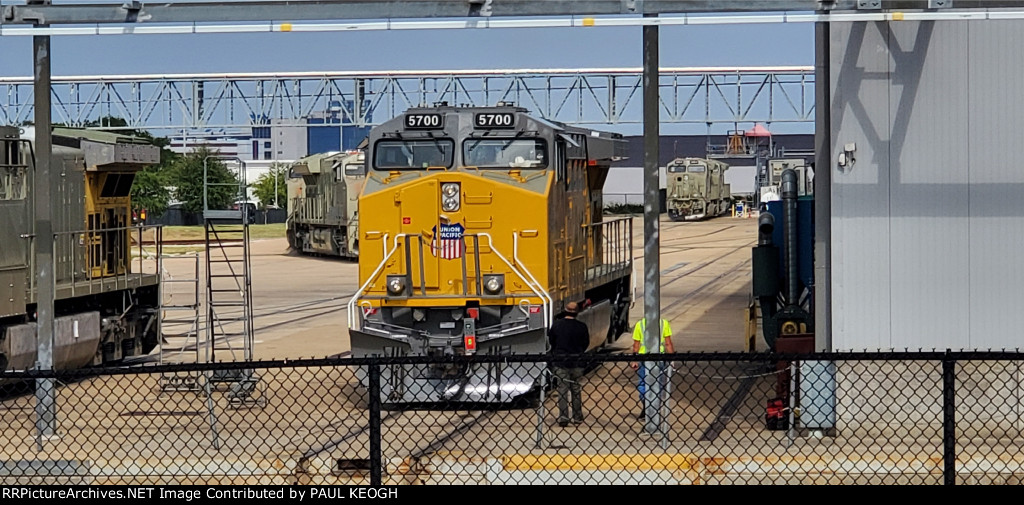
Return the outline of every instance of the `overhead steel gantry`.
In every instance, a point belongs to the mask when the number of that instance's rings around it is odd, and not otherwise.
[[[56,77],[52,78],[52,120],[72,126],[84,126],[110,116],[126,119],[128,129],[185,129],[245,127],[272,123],[284,126],[305,125],[310,117],[334,117],[341,125],[374,125],[396,116],[409,107],[443,102],[481,106],[503,101],[516,103],[547,119],[576,124],[633,124],[642,122],[641,68],[598,68],[588,69],[256,73],[176,75],[123,75]],[[660,110],[662,123],[706,125],[721,123],[812,123],[814,118],[813,67],[754,67],[660,68]],[[21,124],[34,118],[33,79],[0,77],[0,124]]]
[[[595,16],[636,15],[654,16],[693,13],[731,13],[902,10],[966,7],[977,9],[1020,7],[1024,2],[1017,0],[640,0],[361,0],[285,1],[230,1],[215,3],[166,2],[150,4],[134,0],[121,3],[74,4],[6,5],[0,18],[0,24],[42,25],[101,24],[124,24],[138,26],[166,23],[189,23],[333,20],[513,17],[566,16],[585,18]]]
[[[453,28],[487,27],[489,19],[504,17],[570,16],[583,18],[575,26],[643,26],[643,80],[644,174],[645,196],[654,196],[658,182],[658,142],[660,123],[658,36],[659,16],[715,12],[815,12],[815,61],[816,82],[829,83],[829,23],[832,12],[866,12],[862,19],[848,16],[844,21],[897,21],[905,18],[903,13],[890,14],[882,11],[926,9],[947,10],[963,0],[671,0],[361,0],[193,3],[167,2],[151,5],[132,0],[120,4],[52,4],[51,0],[27,0],[27,5],[6,5],[0,15],[0,30],[6,25],[31,25],[33,40],[36,142],[37,152],[50,151],[51,108],[50,37],[54,25],[127,25],[111,33],[136,33],[135,28],[169,24],[191,24],[195,28],[207,23],[269,23],[269,31],[291,31],[293,21],[355,20],[376,19],[381,20],[462,18],[470,21],[453,23]],[[656,198],[649,198],[644,211],[644,317],[649,321],[660,321],[658,216]],[[823,307],[826,317],[815,318],[816,339],[828,330],[829,240],[829,199],[816,198],[815,215],[824,216],[815,223],[815,276],[825,288],[815,292],[815,307]],[[37,369],[52,370],[53,283],[42,281],[38,293]],[[50,233],[51,203],[39,194],[35,206],[37,276],[43,280],[52,278],[52,237]],[[56,395],[53,379],[36,380],[37,445],[40,451],[56,432]],[[815,87],[816,164],[823,167],[830,165],[830,99],[827,86]],[[964,0],[972,10],[1024,6],[1021,0]],[[659,434],[657,407],[649,396],[645,432]],[[36,180],[50,180],[49,156],[39,156],[36,165]],[[660,324],[648,324],[644,339],[647,349],[658,346]],[[828,195],[830,181],[827,177],[815,177],[816,195]],[[957,13],[935,15],[926,11],[921,19],[957,19]],[[373,468],[370,474],[371,485],[381,484],[381,468]],[[620,16],[611,23],[602,25],[600,16]],[[379,434],[371,435],[370,448],[380,444]],[[1002,14],[983,12],[984,19],[996,19]],[[656,394],[652,382],[646,388],[650,395]],[[330,29],[346,29],[341,24]],[[676,22],[687,24],[686,18]]]

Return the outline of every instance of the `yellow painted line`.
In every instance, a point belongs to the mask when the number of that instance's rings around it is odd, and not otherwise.
[[[280,26],[280,31],[284,32],[288,32],[292,31],[292,27],[293,27],[291,23],[282,23]]]
[[[904,20],[904,13],[900,12],[893,12],[891,15],[891,19],[894,21],[900,21]]]
[[[595,19],[593,18],[583,18],[582,21],[582,25],[586,27],[593,26],[595,25]]]
[[[502,464],[504,469],[508,471],[564,471],[568,470],[581,471],[644,470],[690,470],[700,459],[693,454],[651,454],[563,455],[540,455],[516,454],[502,456]]]

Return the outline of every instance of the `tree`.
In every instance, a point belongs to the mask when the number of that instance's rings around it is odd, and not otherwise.
[[[202,146],[191,153],[181,157],[172,167],[170,182],[176,187],[174,194],[176,199],[182,202],[184,209],[188,212],[198,214],[203,212],[204,174],[204,159],[206,164],[208,189],[207,196],[209,209],[228,209],[234,201],[242,197],[237,176],[220,160],[216,158],[217,153]]]
[[[149,216],[160,216],[166,211],[172,192],[167,188],[168,173],[159,165],[144,168],[137,172],[131,190],[131,199],[133,210],[146,209]]]
[[[174,171],[183,156],[168,149],[169,141],[166,137],[155,137],[143,130],[136,130],[126,133],[149,140],[153,144],[160,147],[160,159],[159,164],[148,166],[137,172],[131,189],[132,205],[134,210],[146,209],[150,216],[160,216],[166,211],[171,197],[170,183],[174,178]]]
[[[286,179],[288,168],[285,164],[274,162],[267,172],[259,176],[253,186],[253,191],[254,195],[260,202],[261,207],[265,208],[271,205],[275,205],[279,207],[286,205],[287,192]]]

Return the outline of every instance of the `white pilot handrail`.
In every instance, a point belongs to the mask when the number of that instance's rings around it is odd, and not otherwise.
[[[530,280],[543,294],[542,298],[547,306],[545,307],[546,311],[544,317],[546,326],[550,329],[555,316],[555,302],[541,284],[537,280],[529,269],[523,266],[521,270],[525,271]],[[519,258],[519,235],[513,232],[512,237],[512,259],[515,260],[515,264],[520,265],[523,263]],[[530,283],[526,282],[527,286]]]
[[[478,234],[478,236],[487,238],[487,243],[492,251],[497,256],[523,281],[530,290],[540,298],[544,312],[544,320],[545,328],[551,328],[551,306],[550,302],[551,298],[541,285],[530,282],[530,279],[535,276],[529,275],[529,270],[526,270],[529,279],[505,257],[495,246],[495,239],[486,233]]]
[[[388,253],[386,247],[386,234],[384,247],[386,252],[384,257],[380,263],[364,284],[356,291],[348,303],[347,307],[348,313],[348,325],[350,329],[355,329],[355,306],[359,297],[362,295],[370,283],[374,281],[384,267],[386,263],[399,247],[399,238],[406,236],[408,234],[399,234],[395,236],[395,245]]]
[[[493,253],[503,261],[509,269],[515,273],[542,301],[542,307],[544,311],[545,323],[545,328],[550,327],[550,306],[549,302],[550,298],[544,289],[538,285],[534,285],[528,277],[521,272],[496,249],[493,238],[488,233],[482,232],[477,235],[486,237]]]

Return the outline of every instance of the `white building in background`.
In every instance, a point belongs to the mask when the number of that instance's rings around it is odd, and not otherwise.
[[[629,204],[643,205],[644,200],[644,171],[642,166],[634,167],[615,166],[609,170],[602,192],[604,206],[612,205]],[[659,168],[659,189],[663,191],[666,187],[666,178],[664,168]]]
[[[219,157],[233,170],[239,170],[239,164],[244,165],[246,182],[250,185],[267,172],[274,163],[289,165],[296,160],[305,156],[307,144],[306,128],[302,126],[287,126],[277,125],[278,120],[274,120],[271,125],[234,129],[214,129],[194,130],[171,136],[169,148],[175,153],[188,154],[201,147],[217,152]],[[250,186],[249,193],[250,199],[255,200]]]

